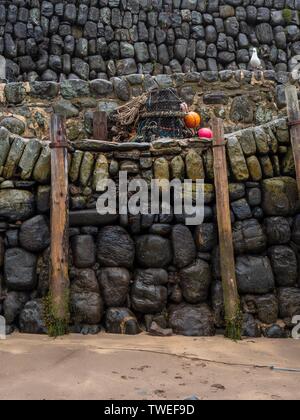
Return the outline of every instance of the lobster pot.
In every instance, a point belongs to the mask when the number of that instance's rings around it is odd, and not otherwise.
[[[144,141],[149,142],[155,138],[163,137],[182,138],[186,137],[186,128],[183,120],[184,114],[181,109],[181,100],[178,98],[174,89],[163,89],[161,90],[157,90],[150,93],[142,113],[141,114],[137,130],[137,135],[143,138]]]

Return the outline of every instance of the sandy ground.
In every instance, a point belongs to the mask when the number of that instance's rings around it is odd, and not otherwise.
[[[300,369],[300,340],[246,340],[237,344],[221,337],[203,338],[172,337],[166,338],[151,337],[145,334],[133,337],[102,334],[95,336],[72,335],[54,340],[46,337],[15,334],[0,342],[0,399],[108,399],[115,400],[120,399],[147,400],[182,399],[195,395],[202,399],[267,399],[271,400],[288,399],[300,400],[300,372],[289,372],[273,371],[271,367]]]

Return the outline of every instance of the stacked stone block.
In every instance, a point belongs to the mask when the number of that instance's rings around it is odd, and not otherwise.
[[[154,320],[162,329],[171,328],[175,334],[194,336],[209,336],[224,328],[224,313],[221,282],[213,174],[212,149],[195,139],[181,140],[157,140],[151,144],[78,141],[74,143],[75,152],[70,157],[70,232],[71,331],[96,334],[102,326],[110,333],[138,334],[143,329],[149,330]],[[292,325],[292,317],[300,313],[299,263],[300,229],[298,196],[288,128],[285,118],[268,124],[226,135],[228,160],[231,213],[238,285],[244,317],[243,335],[279,338],[289,336]],[[1,295],[0,313],[6,317],[9,332],[16,328],[23,332],[42,333],[46,332],[43,317],[43,298],[48,293],[50,165],[48,145],[42,142],[35,149],[35,158],[27,159],[28,149],[32,150],[31,142],[0,128],[0,144],[5,150],[6,159],[2,158],[0,188],[0,249]],[[100,194],[94,188],[103,177],[109,177],[118,183],[119,171],[126,169],[129,179],[141,177],[149,182],[154,178],[166,179],[205,178],[205,219],[202,225],[190,227],[185,225],[185,215],[99,215],[96,210],[96,201]],[[16,156],[12,164],[11,155]]]
[[[132,74],[165,74],[187,72],[247,69],[252,52],[252,47],[258,48],[264,68],[279,71],[289,71],[294,63],[292,57],[300,53],[299,18],[300,4],[298,0],[175,0],[86,0],[82,1],[2,0],[0,4],[0,52],[7,60],[7,74],[10,81],[42,80],[47,81],[54,81],[77,78],[85,80],[117,77]]]

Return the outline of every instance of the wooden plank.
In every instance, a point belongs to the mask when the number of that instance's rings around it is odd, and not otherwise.
[[[68,153],[66,143],[66,138],[64,121],[62,117],[57,115],[52,115],[50,131],[51,143],[51,246],[50,269],[50,278],[51,320],[54,331],[51,335],[61,335],[65,333],[68,325],[69,317],[68,293],[69,289],[68,262],[69,237],[68,232],[69,217],[68,194]]]
[[[241,333],[240,304],[236,280],[234,250],[232,235],[229,194],[227,164],[223,120],[215,118],[213,121],[213,126],[214,140],[213,144],[214,166],[214,176],[216,195],[217,215],[219,236],[220,254],[221,272],[223,288],[226,323],[227,328],[226,333],[227,337],[234,339],[241,339]]]
[[[298,188],[299,198],[300,196],[300,112],[298,96],[297,90],[296,86],[291,85],[286,87],[287,112],[288,116],[288,120],[291,125],[290,129],[291,141],[295,163],[297,184]]]
[[[93,121],[93,136],[95,140],[99,140],[106,141],[108,140],[108,132],[107,113],[105,112],[99,111],[95,111],[97,112],[94,112]]]

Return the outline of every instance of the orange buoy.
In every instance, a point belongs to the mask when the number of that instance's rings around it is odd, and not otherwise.
[[[198,128],[201,122],[201,118],[199,114],[195,112],[189,112],[185,117],[184,119],[186,127],[192,129]]]

